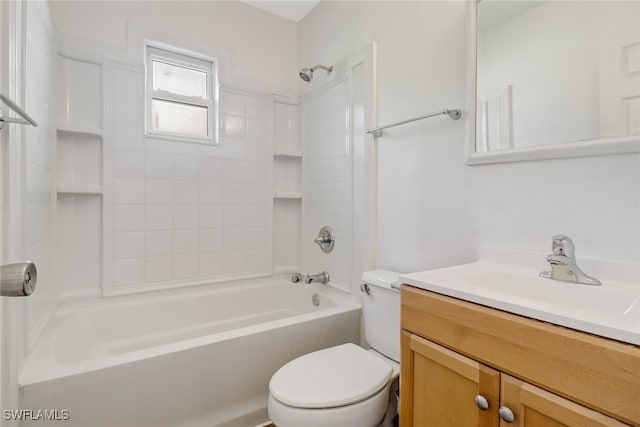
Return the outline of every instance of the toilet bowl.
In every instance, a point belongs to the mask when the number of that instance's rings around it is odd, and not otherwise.
[[[277,427],[374,427],[391,425],[390,421],[396,414],[394,397],[391,392],[392,385],[396,389],[399,372],[399,315],[400,301],[397,283],[398,273],[382,270],[363,274],[364,309],[365,336],[374,349],[368,350],[350,343],[310,353],[293,360],[282,367],[272,376],[269,386],[268,411],[270,417]],[[367,334],[367,325],[377,333]],[[385,350],[384,354],[376,350],[376,345]]]

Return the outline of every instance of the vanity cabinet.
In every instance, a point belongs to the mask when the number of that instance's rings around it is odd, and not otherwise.
[[[640,425],[640,348],[620,342],[603,338],[403,285],[402,289],[400,427],[503,427],[608,426]],[[513,422],[509,422],[509,410],[513,415]],[[481,409],[486,399],[487,409]]]

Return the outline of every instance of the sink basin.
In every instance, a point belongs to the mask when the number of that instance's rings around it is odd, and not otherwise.
[[[483,262],[476,262],[452,267],[404,275],[400,278],[402,282],[423,289],[563,326],[630,343],[640,345],[640,284],[630,284],[603,281],[602,286],[591,286],[542,278],[538,276],[539,271]]]

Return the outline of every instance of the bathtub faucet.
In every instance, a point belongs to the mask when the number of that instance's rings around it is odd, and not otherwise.
[[[326,285],[329,281],[330,277],[328,273],[326,271],[322,271],[324,272],[318,274],[312,275],[307,275],[304,281],[307,285],[313,282],[319,282]]]

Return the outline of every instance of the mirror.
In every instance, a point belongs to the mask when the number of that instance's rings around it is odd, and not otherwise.
[[[475,41],[475,99],[471,104],[475,109],[468,164],[640,151],[640,1],[501,1],[481,0],[472,12]]]

